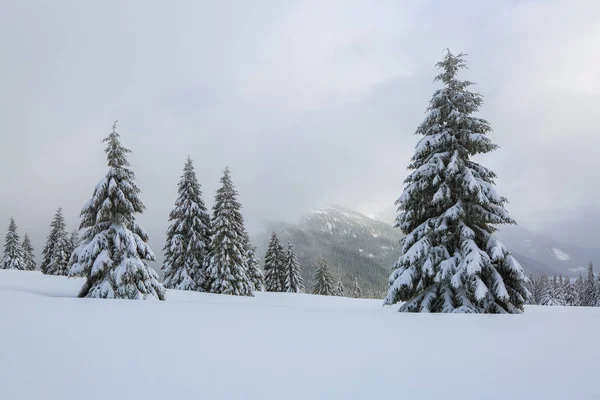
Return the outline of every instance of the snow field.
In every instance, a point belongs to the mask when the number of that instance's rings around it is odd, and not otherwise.
[[[81,299],[74,298],[83,281],[33,272],[0,270],[0,399],[87,399],[369,399],[386,397],[417,399],[600,399],[596,367],[600,354],[597,341],[600,330],[600,308],[570,307],[527,307],[524,315],[407,314],[394,312],[398,307],[381,307],[382,301],[283,293],[258,293],[252,298],[169,290],[166,302],[152,301]]]

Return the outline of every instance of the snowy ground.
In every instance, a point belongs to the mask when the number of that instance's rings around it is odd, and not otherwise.
[[[600,386],[598,382],[600,308],[531,307],[521,316],[400,314],[390,307],[382,308],[380,301],[288,294],[258,294],[254,299],[171,291],[166,302],[75,299],[81,280],[44,276],[36,272],[0,271],[0,399],[87,399],[376,399],[600,399]]]

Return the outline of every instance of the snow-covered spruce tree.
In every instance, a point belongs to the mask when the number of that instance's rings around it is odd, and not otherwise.
[[[527,283],[527,288],[530,293],[530,294],[527,299],[526,304],[531,305],[535,305],[538,303],[536,302],[537,296],[537,282],[533,277],[531,274]]]
[[[250,281],[252,291],[265,291],[264,280],[263,275],[259,267],[260,262],[256,256],[256,247],[251,245],[248,241],[248,243],[246,260],[247,264],[247,275]]]
[[[300,266],[296,255],[294,250],[294,246],[289,240],[286,255],[286,264],[285,268],[287,273],[285,287],[287,292],[296,293],[301,293],[305,291],[303,280],[300,273]]]
[[[425,118],[415,133],[424,136],[417,145],[409,167],[412,172],[406,179],[403,193],[396,202],[399,213],[396,224],[406,236],[401,242],[401,255],[389,280],[390,285],[384,303],[390,305],[403,300],[400,311],[411,312],[516,313],[523,312],[528,292],[526,285],[527,279],[521,267],[508,250],[493,236],[496,224],[515,224],[503,207],[507,200],[498,194],[494,183],[495,173],[470,159],[473,155],[494,151],[498,147],[485,135],[492,130],[488,121],[471,115],[479,110],[482,103],[482,95],[468,91],[472,82],[457,80],[457,72],[466,67],[463,54],[455,56],[448,50],[443,60],[436,65],[442,72],[435,78],[445,86],[435,92],[429,104]]]
[[[286,292],[286,282],[285,254],[282,246],[275,232],[272,232],[266,254],[264,260],[264,271],[265,289],[269,292]]]
[[[68,276],[71,268],[70,260],[73,249],[72,248],[72,244],[65,230],[58,230],[55,237],[54,242],[50,256],[49,262],[46,266],[45,274],[51,275]]]
[[[210,244],[210,217],[202,197],[201,187],[197,179],[192,160],[188,157],[185,164],[183,173],[178,185],[178,196],[174,207],[169,216],[170,225],[167,231],[167,239],[163,248],[165,256],[162,268],[164,274],[163,283],[166,288],[183,290],[204,291],[206,258]]]
[[[312,293],[319,295],[336,295],[336,289],[333,277],[325,260],[321,260],[318,266],[314,275],[313,281]]]
[[[16,224],[13,218],[11,217],[7,233],[5,238],[4,253],[2,264],[2,269],[10,269],[25,270],[26,267],[23,256],[23,251],[18,233]]]
[[[564,287],[562,275],[561,275],[557,278],[555,275],[553,281],[554,289],[556,297],[556,301],[559,305],[563,306],[566,305]]]
[[[355,277],[354,279],[352,291],[352,297],[355,298],[362,298],[362,291],[358,283],[358,279]]]
[[[235,295],[243,295],[252,296],[252,286],[247,275],[247,250],[244,237],[245,231],[243,218],[240,211],[241,205],[236,199],[237,193],[231,180],[229,168],[226,168],[221,179],[222,186],[217,190],[211,222],[211,230],[212,234],[206,274],[206,288],[208,292]]]
[[[40,265],[40,269],[42,273],[47,274],[47,268],[49,264],[54,253],[54,247],[59,238],[66,236],[66,227],[64,219],[62,212],[62,208],[58,208],[56,212],[53,220],[50,225],[50,232],[47,238],[46,243],[42,251],[42,259]]]
[[[79,245],[80,239],[78,229],[74,229],[71,233],[68,240],[69,242],[69,255],[71,255]]]
[[[540,278],[541,284],[540,286],[542,291],[540,300],[539,305],[548,306],[557,306],[561,305],[557,298],[556,287],[553,281],[544,275]]]
[[[35,260],[34,249],[32,245],[28,234],[25,234],[21,245],[23,256],[24,270],[33,271],[37,270],[37,265]]]
[[[596,306],[597,300],[596,296],[597,296],[595,280],[593,269],[593,264],[590,262],[588,266],[588,272],[587,279],[585,282],[583,289],[581,301],[581,305],[591,307]]]
[[[576,291],[575,286],[570,280],[569,278],[565,277],[563,283],[563,291],[564,293],[565,305],[570,306],[578,306],[578,300]]]
[[[343,297],[345,296],[345,288],[341,279],[341,277],[338,277],[338,280],[336,285],[335,294],[336,296]]]
[[[578,306],[582,306],[583,304],[585,288],[585,284],[584,277],[583,279],[581,272],[575,282],[575,287],[577,299],[577,304]]]
[[[597,278],[596,285],[596,302],[595,306],[598,307],[600,307],[600,273]]]
[[[164,301],[166,291],[158,279],[158,274],[145,263],[156,259],[148,244],[148,235],[135,218],[135,214],[142,213],[145,208],[139,197],[140,190],[135,184],[135,175],[129,167],[127,156],[130,151],[122,146],[115,122],[109,135],[103,142],[107,143],[106,152],[109,170],[104,178],[97,184],[92,196],[82,210],[80,229],[86,229],[79,245],[73,254],[72,275],[85,275],[86,281],[79,293],[79,297],[136,299],[156,298]]]

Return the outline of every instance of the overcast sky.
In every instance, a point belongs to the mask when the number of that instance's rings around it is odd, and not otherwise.
[[[476,89],[486,97],[481,113],[494,127],[491,137],[502,148],[478,160],[497,172],[499,191],[511,200],[508,209],[520,225],[568,241],[596,247],[600,222],[600,131],[600,4],[597,0],[465,1],[256,1],[14,1],[0,0],[0,75],[0,229],[14,216],[22,234],[29,231],[39,252],[56,208],[62,205],[70,229],[78,223],[79,211],[106,170],[103,140],[117,118],[123,144],[134,152],[130,158],[148,212],[140,218],[150,235],[154,251],[159,254],[186,155],[192,155],[209,207],[224,166],[229,165],[248,219],[254,228],[264,219],[293,220],[321,204],[335,203],[374,215],[389,209],[402,190],[402,182],[417,139],[413,134],[436,87],[432,81],[444,48],[467,53],[469,69],[461,76],[477,83]]]

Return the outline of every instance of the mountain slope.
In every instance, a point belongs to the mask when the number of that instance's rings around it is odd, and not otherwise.
[[[368,296],[382,297],[385,292],[390,271],[399,256],[399,242],[402,236],[399,230],[394,228],[389,224],[354,211],[338,206],[326,206],[311,213],[303,218],[296,224],[277,222],[268,222],[266,230],[253,238],[259,249],[259,256],[263,256],[266,250],[271,230],[277,232],[284,245],[290,239],[295,245],[306,286],[310,288],[318,260],[322,257],[329,262],[335,273],[340,275],[346,288],[350,288],[354,278],[357,277],[360,286]],[[501,227],[498,236],[513,253],[524,269],[527,275],[539,276],[543,274],[576,277],[586,266],[588,261],[600,260],[599,252],[570,246],[528,231],[518,226]],[[386,220],[394,220],[387,215]]]
[[[389,224],[373,219],[354,211],[337,206],[326,206],[301,219],[296,225],[279,222],[269,222],[266,230],[254,238],[259,248],[259,255],[263,256],[267,247],[270,231],[276,231],[284,245],[290,240],[294,243],[307,289],[312,286],[312,278],[319,258],[327,260],[335,273],[340,275],[345,286],[349,291],[355,276],[366,295],[381,297],[385,291],[391,267],[398,257],[400,232]]]

